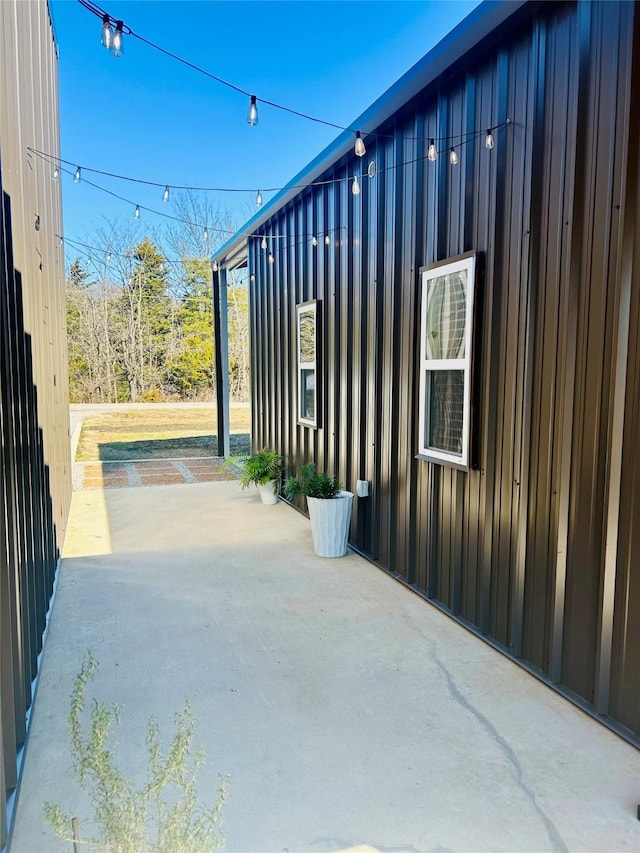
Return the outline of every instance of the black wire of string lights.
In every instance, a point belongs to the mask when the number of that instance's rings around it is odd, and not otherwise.
[[[53,167],[52,177],[56,180],[61,172],[72,175],[76,183],[82,181],[88,185],[130,205],[134,205],[133,201],[82,177],[82,170],[140,184],[165,187],[163,201],[169,201],[169,188],[199,191],[213,190],[213,188],[183,187],[129,177],[86,167],[77,166],[75,170],[63,168],[62,163],[69,165],[71,161],[64,160],[28,146],[27,151],[39,157]],[[212,227],[171,215],[140,204],[135,204],[134,218],[139,221],[142,210],[183,224],[202,229],[205,241],[209,242],[209,231],[222,234],[228,239],[234,234],[228,229]],[[375,162],[371,161],[367,170],[360,177],[372,179],[377,175],[427,160],[434,162],[440,153],[435,146],[435,139],[431,137],[427,153],[419,157],[377,169]],[[486,132],[485,148],[491,151],[494,147],[493,131],[512,124],[509,118],[483,131],[471,131],[446,140],[463,139],[458,147],[470,143]],[[248,239],[260,240],[262,249],[266,251],[271,246],[268,257],[270,263],[274,262],[273,241],[288,238],[287,234],[270,234],[258,231],[244,231],[237,234]],[[304,189],[352,181],[352,195],[360,194],[360,186],[357,175],[353,175],[301,185],[292,185],[287,188]],[[315,248],[319,243],[317,233],[309,233],[300,237],[296,244],[300,244],[310,241]],[[460,161],[454,146],[449,149],[449,162],[453,167]],[[328,247],[331,243],[331,234],[344,228],[343,226],[324,232],[324,244]],[[217,272],[217,263],[214,261],[213,269]],[[275,188],[271,191],[278,191],[284,188]],[[64,238],[59,238],[62,245]],[[64,242],[71,242],[66,237]]]
[[[99,264],[94,255],[101,255],[103,259],[100,265],[104,268],[105,272],[113,258],[123,258],[131,262],[137,259],[134,252],[123,253],[114,251],[109,247],[98,247],[76,240],[56,234],[56,236],[61,246],[66,245],[70,246],[76,255],[82,256],[86,260],[87,265],[91,265],[97,268]],[[163,257],[162,265],[168,265],[172,266],[183,265],[185,260],[205,260],[203,259],[184,259],[176,260],[168,259]],[[174,297],[168,296],[152,296],[154,297],[143,296],[142,298],[153,299],[169,299]],[[197,297],[198,299],[206,299],[211,296],[211,292]],[[219,267],[214,262],[212,270],[217,271]]]
[[[28,146],[26,150],[49,164],[53,168],[52,176],[56,179],[61,172],[72,175],[76,184],[82,182],[126,203],[134,205],[134,218],[139,219],[143,210],[168,219],[202,229],[207,241],[209,230],[231,236],[228,229],[214,228],[141,205],[119,194],[83,177],[83,171],[145,186],[164,187],[162,198],[163,202],[169,202],[170,190],[188,190],[200,192],[253,192],[252,189],[241,188],[201,187],[166,183],[159,181],[152,181],[80,165],[70,169],[64,168],[63,164],[73,167],[72,162]],[[458,165],[459,159],[456,149],[464,146],[485,134],[485,148],[490,151],[495,147],[493,132],[512,123],[509,118],[482,131],[472,131],[448,137],[441,137],[447,141],[449,163],[453,166]],[[359,177],[372,179],[377,175],[426,160],[433,162],[446,150],[436,146],[436,138],[431,137],[427,153],[413,159],[378,168],[373,159],[366,170]],[[285,187],[266,188],[264,192],[278,192],[286,188],[300,190],[351,182],[353,195],[358,195],[360,191],[360,183],[357,173],[346,177],[334,178],[303,184],[292,184]],[[258,189],[256,203],[259,208],[262,204],[262,190]],[[252,231],[242,235],[247,237],[256,236]],[[448,145],[458,140],[456,144]]]
[[[191,190],[201,192],[246,193],[278,192],[285,187],[267,187],[263,189],[218,186],[210,187],[177,184],[138,178],[82,165],[78,165],[72,161],[66,160],[28,146],[27,150],[40,157],[48,159],[53,166],[57,163],[76,167],[75,174],[79,180],[82,172],[89,172],[111,178],[153,187],[164,188],[163,201],[169,201],[169,190]],[[434,162],[441,153],[445,150],[436,146],[436,142],[446,142],[451,160],[451,150],[485,134],[485,147],[491,150],[494,146],[494,132],[499,129],[510,124],[511,120],[507,119],[502,122],[489,127],[485,130],[476,130],[444,137],[427,137],[421,138],[430,141],[426,158]],[[345,179],[329,179],[325,181],[316,181],[309,184],[291,185],[291,189],[305,189],[310,186],[320,186],[338,182]],[[456,162],[454,158],[452,165]]]
[[[113,250],[110,246],[100,247],[86,243],[85,242],[56,234],[56,237],[61,244],[68,245],[73,249],[86,256],[90,262],[96,263],[95,255],[102,256],[104,263],[108,265],[113,258],[121,258],[132,261],[137,259],[135,250],[124,252],[118,252]],[[204,260],[196,257],[193,258],[171,259],[164,257],[162,263],[177,266],[184,265],[184,261],[200,260]]]
[[[155,43],[134,31],[121,20],[114,17],[90,0],[77,0],[81,5],[93,14],[102,19],[101,42],[114,56],[121,56],[123,52],[123,35],[130,35],[154,49],[196,71],[250,99],[250,103],[247,121],[251,126],[258,125],[257,100],[264,104],[308,120],[340,130],[350,130],[350,128],[313,116],[264,98],[258,99],[256,95],[225,79],[212,73]]]
[[[366,154],[366,148],[362,133],[369,137],[391,139],[394,135],[356,129],[350,125],[346,126],[317,117],[265,98],[260,98],[239,86],[185,59],[137,33],[120,19],[114,17],[91,0],[77,0],[83,7],[102,20],[100,43],[116,57],[123,56],[123,35],[131,36],[176,61],[250,99],[246,122],[251,126],[258,125],[258,103],[263,104],[313,122],[339,130],[355,134],[354,153],[361,158]],[[404,137],[413,141],[430,141],[430,147],[439,142],[447,141],[453,137],[422,137]],[[491,127],[486,132],[489,138]]]

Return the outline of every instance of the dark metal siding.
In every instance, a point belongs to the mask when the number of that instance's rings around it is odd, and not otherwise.
[[[308,459],[335,472],[352,491],[357,477],[371,481],[370,498],[356,501],[350,540],[361,551],[554,682],[638,734],[640,725],[636,687],[638,641],[631,634],[639,609],[638,411],[640,407],[638,331],[638,168],[628,157],[637,156],[639,109],[637,16],[631,2],[530,4],[529,17],[504,26],[414,98],[369,139],[363,164],[353,154],[336,163],[322,179],[347,178],[376,162],[376,178],[361,178],[362,194],[353,197],[348,181],[304,190],[260,230],[279,235],[272,266],[256,240],[249,241],[249,267],[255,278],[252,291],[255,442],[281,448],[292,472]],[[476,332],[474,442],[479,465],[467,473],[416,459],[418,412],[419,268],[472,249],[481,255]],[[321,424],[315,431],[296,423],[295,304],[312,297],[322,305]],[[459,165],[451,168],[444,152],[430,164],[422,138],[462,135],[497,124],[509,116],[512,124],[497,131],[495,150],[485,151],[483,137],[458,147]]]
[[[59,151],[57,100],[57,58],[47,7],[45,3],[2,2],[0,10],[0,322],[0,599],[0,848],[7,841],[12,815],[6,804],[18,785],[22,751],[27,735],[27,721],[59,555],[65,530],[71,492],[63,255],[56,235],[62,234],[59,183],[52,180],[50,168],[27,154],[27,146],[53,152]],[[36,215],[40,216],[40,230],[35,229]]]

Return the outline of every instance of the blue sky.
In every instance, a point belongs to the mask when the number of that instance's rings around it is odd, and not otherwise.
[[[248,99],[163,55],[132,37],[126,37],[124,55],[116,60],[99,44],[100,20],[74,0],[51,0],[58,45],[62,158],[84,166],[172,185],[246,187],[253,191],[243,194],[208,194],[211,204],[234,213],[238,226],[255,210],[255,188],[283,186],[336,136],[339,131],[260,105],[258,126],[250,127],[246,122]],[[100,5],[142,36],[258,96],[346,127],[477,5],[477,0],[391,0],[364,0],[309,2],[213,2],[206,0],[175,2],[129,2],[101,0]],[[65,237],[83,240],[107,220],[130,220],[136,203],[171,214],[171,203],[162,205],[162,191],[86,174],[92,180],[132,201],[127,204],[62,174]],[[140,226],[157,227],[163,220],[143,211]]]

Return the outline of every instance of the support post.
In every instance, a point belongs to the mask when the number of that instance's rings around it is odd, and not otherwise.
[[[228,350],[227,274],[224,265],[220,270],[212,269],[213,293],[215,364],[216,378],[217,431],[218,445],[218,455],[227,458],[230,454],[229,403]]]

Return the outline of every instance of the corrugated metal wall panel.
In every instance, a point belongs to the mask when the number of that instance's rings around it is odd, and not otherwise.
[[[632,3],[531,4],[531,18],[459,63],[368,139],[365,162],[348,155],[322,177],[343,182],[306,190],[267,224],[266,232],[286,234],[286,267],[276,261],[277,280],[251,248],[256,275],[254,333],[256,437],[286,450],[291,471],[307,459],[336,472],[351,491],[358,477],[371,481],[370,498],[356,501],[351,533],[356,547],[539,671],[603,710],[612,654],[611,707],[626,726],[640,726],[627,686],[631,670],[627,652],[635,648],[624,613],[637,613],[636,502],[623,502],[637,482],[637,468],[627,465],[621,485],[620,546],[615,612],[611,601],[611,520],[615,514],[615,476],[609,451],[618,428],[621,296],[621,208],[630,139],[637,139],[638,113],[629,109],[634,8]],[[471,250],[479,252],[478,317],[476,330],[474,443],[477,466],[467,473],[417,460],[420,266]],[[321,299],[323,347],[321,366],[322,420],[317,431],[296,425],[295,304],[310,298]],[[633,293],[623,453],[633,454],[637,415],[637,294]],[[424,159],[429,138],[459,136],[459,165],[451,167],[445,150],[434,164]],[[485,151],[482,131],[509,117],[512,124],[495,131],[496,149]],[[274,370],[269,359],[275,336],[285,352]],[[361,176],[361,195],[351,195],[352,175]],[[282,435],[273,419],[274,408],[286,420]],[[371,160],[378,171],[372,180],[364,173]],[[279,325],[272,313],[278,306],[287,323]],[[478,131],[476,140],[462,144],[462,135]]]
[[[59,553],[64,536],[71,493],[71,470],[68,411],[64,261],[58,237],[62,232],[59,184],[52,180],[50,167],[30,154],[28,146],[56,153],[59,149],[56,51],[47,4],[14,2],[0,3],[0,157],[2,204],[0,215],[1,388],[0,427],[2,434],[0,532],[0,661],[2,764],[0,823],[0,846],[7,840],[11,819],[4,802],[17,786],[20,768],[17,754],[27,738],[27,719]]]

